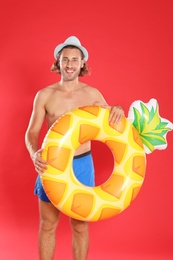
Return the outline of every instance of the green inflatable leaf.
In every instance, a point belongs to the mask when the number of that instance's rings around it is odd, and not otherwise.
[[[147,103],[143,103],[141,100],[133,102],[129,110],[128,118],[132,123],[139,133],[141,137],[144,147],[146,153],[150,153],[156,149],[164,149],[167,147],[167,143],[166,138],[167,133],[173,129],[173,124],[168,120],[161,117],[160,118],[159,112],[159,108],[158,103],[156,99],[152,99]]]

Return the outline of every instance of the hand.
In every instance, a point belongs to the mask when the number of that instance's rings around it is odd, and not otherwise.
[[[48,161],[47,163],[46,161],[42,159],[41,154],[42,156],[43,149],[41,149],[37,151],[34,155],[32,159],[35,167],[35,169],[39,174],[44,173],[44,172],[47,168]]]
[[[121,106],[112,106],[110,112],[109,121],[110,125],[115,125],[119,123],[124,115],[124,111]]]

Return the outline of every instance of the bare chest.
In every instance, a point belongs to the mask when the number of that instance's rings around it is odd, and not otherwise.
[[[74,109],[79,107],[93,105],[94,103],[94,101],[91,95],[87,93],[63,93],[59,93],[51,96],[47,102],[45,107],[46,111],[46,119],[49,126],[61,116],[66,113]]]

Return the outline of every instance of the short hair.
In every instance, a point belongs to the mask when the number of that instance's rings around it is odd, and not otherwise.
[[[57,56],[57,60],[53,63],[50,70],[53,71],[54,71],[58,74],[61,74],[60,70],[59,61],[62,50],[66,48],[75,48],[80,50],[82,56],[82,60],[84,59],[84,55],[82,51],[78,48],[77,47],[72,45],[67,45],[69,46],[66,46],[63,48],[61,50],[58,54]],[[87,63],[85,62],[84,61],[84,65],[81,69],[79,75],[81,77],[87,75],[91,74],[90,73],[90,68],[89,68]]]

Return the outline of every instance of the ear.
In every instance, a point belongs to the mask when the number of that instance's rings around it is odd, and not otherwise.
[[[58,58],[56,62],[57,65],[60,66],[60,59]]]

